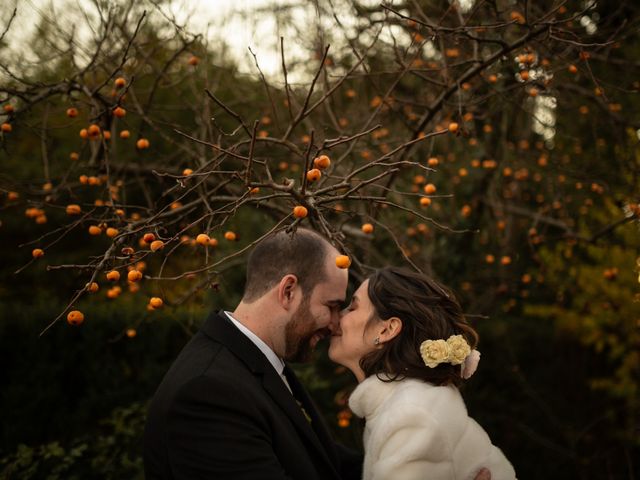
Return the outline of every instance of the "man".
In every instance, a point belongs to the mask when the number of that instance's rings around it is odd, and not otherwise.
[[[150,479],[324,479],[359,478],[362,458],[336,445],[311,400],[284,361],[303,361],[308,359],[317,342],[329,334],[329,324],[337,322],[341,306],[345,299],[348,277],[347,271],[336,266],[335,257],[340,253],[320,236],[308,230],[298,229],[294,236],[282,232],[268,237],[257,245],[249,258],[244,296],[234,312],[215,312],[185,347],[164,378],[150,404],[144,438],[145,475]]]

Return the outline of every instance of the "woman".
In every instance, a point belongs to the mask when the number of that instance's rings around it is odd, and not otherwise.
[[[455,298],[433,280],[423,275],[396,268],[383,268],[361,284],[334,330],[329,351],[329,358],[353,371],[359,383],[349,400],[350,407],[355,414],[366,419],[364,438],[365,456],[363,474],[364,480],[473,479],[482,466],[490,469],[492,480],[515,479],[514,469],[499,449],[492,445],[487,433],[467,414],[466,407],[457,387],[475,371],[479,354],[474,348],[477,342],[477,334],[467,323]]]

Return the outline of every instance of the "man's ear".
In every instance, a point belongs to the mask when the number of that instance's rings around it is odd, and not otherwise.
[[[383,327],[380,331],[378,336],[380,343],[384,343],[389,341],[396,337],[400,333],[402,329],[403,324],[401,319],[397,317],[392,317],[388,319],[382,321]]]
[[[296,299],[297,290],[299,286],[298,280],[296,276],[292,274],[286,274],[281,280],[278,285],[278,300],[282,307],[286,310],[291,308]]]

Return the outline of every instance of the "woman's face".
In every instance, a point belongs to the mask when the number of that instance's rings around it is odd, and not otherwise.
[[[362,357],[375,349],[375,333],[373,328],[366,329],[367,324],[374,314],[375,310],[367,294],[369,280],[365,280],[353,295],[350,305],[341,312],[338,325],[333,326],[329,352],[331,360],[348,368],[355,374],[359,381],[364,380],[364,373],[360,370],[359,362]]]

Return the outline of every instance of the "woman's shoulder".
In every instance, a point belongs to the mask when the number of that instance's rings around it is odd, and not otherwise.
[[[354,391],[349,401],[349,405],[356,415],[367,418],[376,415],[383,409],[386,415],[393,411],[396,415],[410,414],[417,411],[427,413],[432,417],[437,418],[442,416],[447,417],[453,414],[466,416],[466,409],[461,396],[457,388],[453,386],[436,386],[418,379],[408,378],[393,380],[386,377],[371,376],[364,380]]]
[[[368,418],[374,415],[386,401],[394,393],[395,387],[394,382],[385,381],[376,375],[372,375],[359,384],[349,397],[349,406],[354,413],[359,417]]]
[[[403,379],[398,385],[384,406],[384,410],[389,417],[390,422],[400,423],[416,427],[420,425],[428,425],[429,429],[442,432],[454,444],[467,428],[469,419],[465,405],[458,389],[454,386],[438,386],[416,379]]]
[[[454,386],[438,386],[418,379],[410,378],[406,378],[398,381],[393,393],[390,397],[389,401],[397,404],[425,406],[432,410],[437,407],[450,405],[458,407],[464,407],[464,403],[458,389]]]

